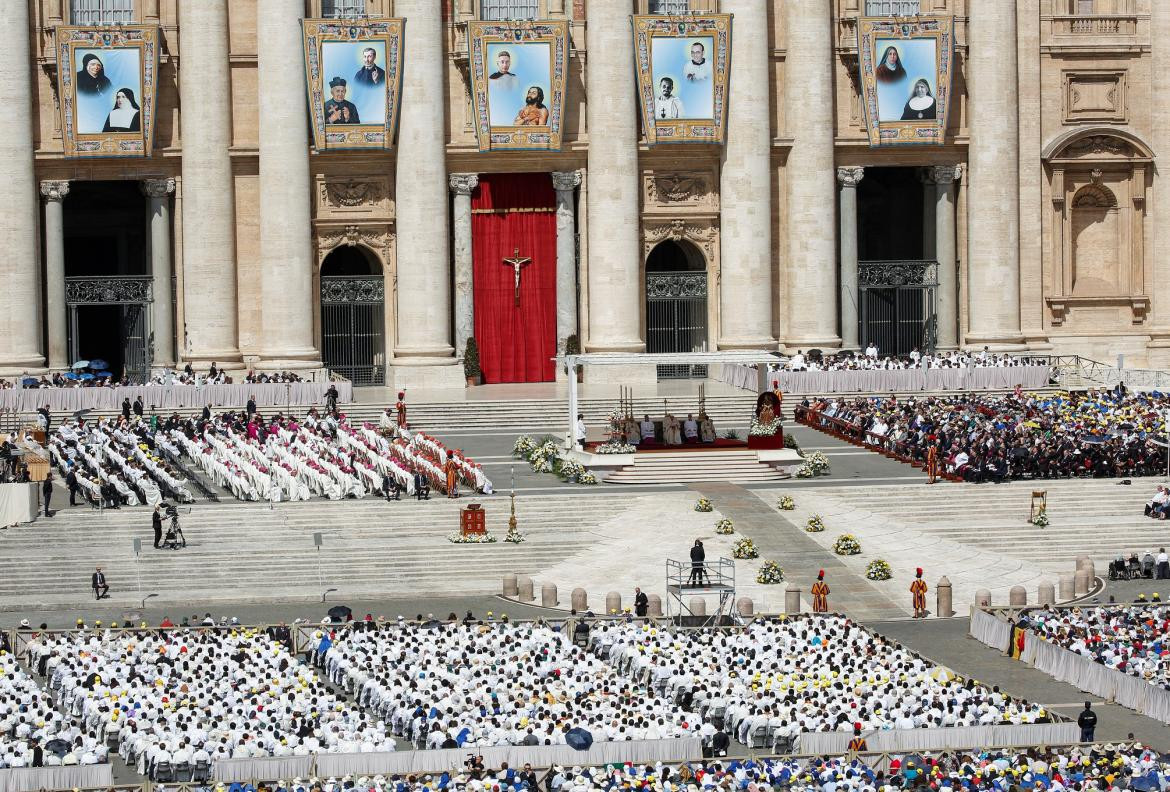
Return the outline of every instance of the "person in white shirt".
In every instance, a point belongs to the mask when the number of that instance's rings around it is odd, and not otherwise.
[[[699,426],[692,413],[688,415],[683,424],[684,441],[689,444],[697,443],[699,439]]]
[[[878,356],[878,349],[875,344],[871,341],[865,350],[865,355],[868,359],[872,360],[876,360]]]
[[[690,48],[690,58],[685,65],[683,71],[684,78],[689,82],[695,83],[709,80],[712,74],[710,62],[705,58],[705,45],[700,42],[693,42]]]
[[[648,414],[644,414],[644,418],[639,425],[640,434],[643,442],[649,442],[653,443],[655,440],[655,424],[649,419]]]

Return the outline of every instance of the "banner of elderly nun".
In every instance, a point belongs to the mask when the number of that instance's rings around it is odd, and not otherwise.
[[[943,144],[945,136],[953,67],[953,17],[938,16],[908,19],[888,18],[861,18],[858,25],[859,70],[870,146]]]
[[[152,151],[155,120],[155,89],[158,70],[160,32],[158,26],[127,26],[112,27],[56,27],[56,51],[63,145],[65,157],[149,157]]]
[[[468,22],[469,57],[471,68],[473,101],[479,150],[561,150],[569,50],[568,21],[506,22]]]
[[[363,20],[307,19],[303,21],[306,79],[310,120],[315,145],[318,150],[388,149],[393,147],[399,114],[404,50],[403,39],[405,20],[399,17]]]
[[[722,143],[728,109],[728,85],[731,51],[732,14],[711,14],[699,16],[636,15],[632,17],[639,101],[646,138],[649,143]]]

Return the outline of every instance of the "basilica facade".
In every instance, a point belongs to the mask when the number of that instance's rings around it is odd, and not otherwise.
[[[1170,367],[1170,183],[1161,165],[1170,154],[1170,83],[1154,76],[1170,74],[1170,3],[1135,0],[15,0],[0,16],[0,67],[25,76],[0,120],[0,231],[5,308],[0,317],[0,376],[66,369],[80,357],[135,376],[170,366],[338,371],[361,384],[461,386],[470,338],[486,383],[553,380],[557,352],[856,349],[871,343],[890,353],[962,347],[1074,355],[1130,366]],[[333,149],[315,142],[306,87],[304,19],[404,20],[395,130],[385,148]],[[61,30],[72,25],[117,29],[137,24],[158,28],[150,146],[133,156],[81,156],[71,136],[75,111],[61,71]],[[633,16],[658,13],[675,20],[728,13],[731,23],[721,140],[670,143],[646,134],[653,121],[641,107]],[[476,81],[512,76],[498,45],[484,74],[469,33],[483,19],[529,31],[539,22],[564,23],[568,44],[553,90],[531,88],[512,124],[554,124],[557,146],[507,148],[480,123]],[[936,137],[917,145],[886,145],[873,135],[873,72],[858,26],[875,19],[946,24],[947,83],[910,73],[893,120],[944,118]],[[658,121],[682,116],[672,85],[705,79],[706,47],[687,41],[692,61],[647,106]],[[117,91],[103,130],[127,130],[142,98]],[[661,370],[597,367],[597,377],[652,380]],[[354,87],[335,77],[331,118],[340,118]]]

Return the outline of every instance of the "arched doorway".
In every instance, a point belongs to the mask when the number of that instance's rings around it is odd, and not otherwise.
[[[646,261],[646,328],[647,352],[656,353],[708,351],[707,305],[708,285],[705,259],[700,250],[686,240],[664,240],[651,250]],[[706,378],[707,366],[663,365],[658,367],[658,378]]]
[[[351,380],[354,385],[383,385],[385,380],[384,303],[384,279],[380,264],[372,254],[361,246],[342,245],[330,252],[322,262],[320,282],[321,306],[321,347],[324,365]]]

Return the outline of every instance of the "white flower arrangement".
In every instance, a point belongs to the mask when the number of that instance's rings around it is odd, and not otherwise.
[[[802,479],[807,478],[811,478],[815,476],[813,469],[808,462],[804,462],[797,469],[795,476]]]
[[[861,546],[859,540],[851,534],[843,534],[834,541],[832,548],[835,554],[844,556],[861,554]]]
[[[597,485],[599,482],[595,475],[589,471],[585,471],[578,479],[578,483],[582,485]]]
[[[815,532],[823,532],[825,529],[825,525],[820,515],[814,514],[808,518],[805,530],[810,533]]]
[[[713,506],[710,500],[706,498],[699,498],[694,507],[694,511],[699,512],[713,512]]]
[[[715,525],[715,533],[721,535],[728,535],[734,533],[734,527],[733,523],[730,519],[724,518],[717,521]]]
[[[526,538],[524,534],[515,529],[514,527],[510,526],[504,538],[504,541],[509,543],[518,544],[524,542]]]
[[[562,450],[553,438],[547,438],[540,442],[527,435],[522,435],[514,441],[513,454],[529,462],[534,472],[541,473],[554,473],[564,481],[591,485],[597,483],[597,479],[577,460],[562,455]]]
[[[525,459],[528,459],[529,455],[536,449],[537,445],[536,441],[530,435],[522,435],[516,438],[513,448],[513,456]]]
[[[765,560],[759,570],[756,577],[756,582],[760,584],[778,584],[784,581],[784,572],[777,562],[770,560]]]
[[[579,462],[573,459],[564,457],[558,457],[557,461],[554,465],[554,469],[561,478],[566,481],[571,481],[578,480],[586,472],[584,466]]]
[[[749,436],[764,437],[770,437],[774,436],[781,430],[782,424],[781,418],[777,417],[768,423],[761,423],[757,418],[753,418],[749,430]]]
[[[889,564],[885,561],[881,559],[874,559],[868,563],[865,572],[865,578],[874,581],[883,581],[892,579],[892,570]]]
[[[809,465],[814,475],[827,475],[830,471],[830,463],[828,458],[823,452],[812,452],[806,458],[805,464]]]
[[[778,509],[786,511],[790,511],[795,509],[795,500],[790,496],[783,496],[778,503]]]
[[[1050,522],[1045,510],[1041,510],[1033,517],[1029,519],[1029,523],[1038,527],[1044,527],[1049,526]]]
[[[752,539],[745,537],[733,543],[732,550],[733,559],[752,559],[757,558],[759,554]]]
[[[494,543],[497,541],[495,537],[489,533],[479,534],[467,534],[455,533],[448,536],[450,542],[458,544],[481,544]]]
[[[619,440],[611,440],[594,448],[594,453],[599,454],[631,454],[636,453],[637,447]]]

